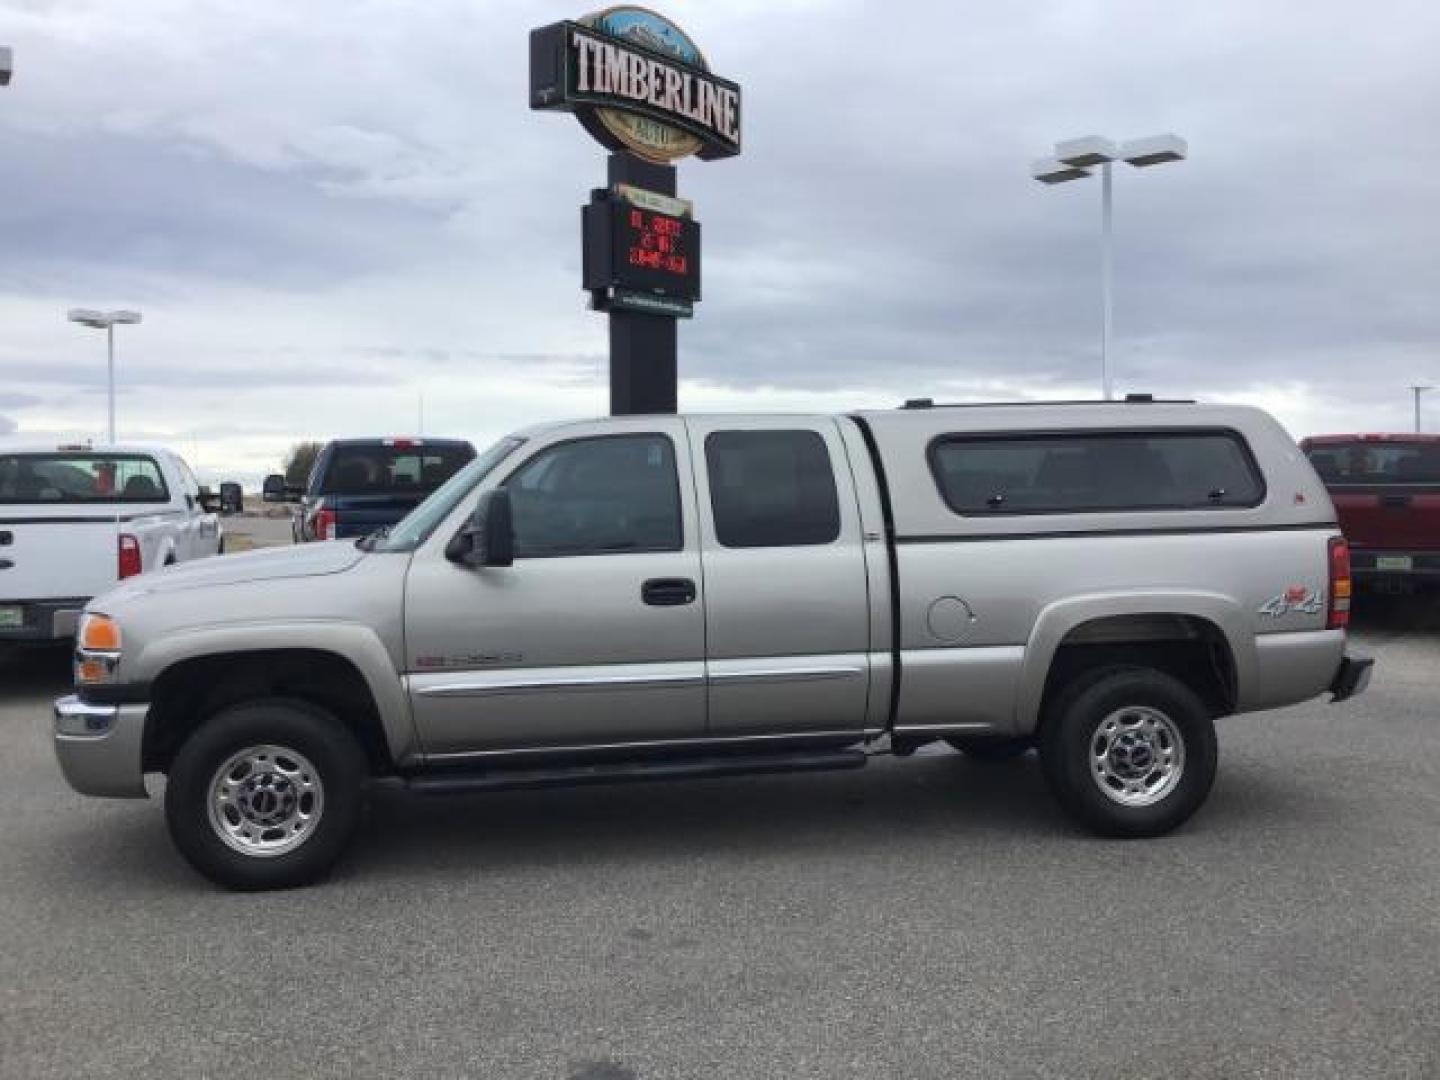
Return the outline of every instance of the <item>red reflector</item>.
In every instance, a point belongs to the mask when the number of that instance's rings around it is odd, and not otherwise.
[[[140,574],[143,570],[140,544],[135,536],[128,534],[120,534],[118,538],[118,578],[123,579]]]
[[[1328,556],[1329,570],[1329,603],[1327,617],[1327,628],[1332,629],[1348,627],[1353,587],[1349,544],[1343,537],[1332,537],[1329,542]]]

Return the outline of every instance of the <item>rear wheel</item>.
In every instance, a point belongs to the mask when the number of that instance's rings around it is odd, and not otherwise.
[[[1012,760],[1028,752],[1034,745],[1033,740],[1027,738],[981,737],[950,737],[945,740],[955,749],[968,757],[987,762],[1000,762]]]
[[[1040,746],[1042,764],[1053,795],[1069,813],[1098,834],[1125,837],[1155,836],[1169,831],[1186,821],[1204,802],[1213,783],[1217,765],[1217,745],[1213,722],[1203,702],[1188,686],[1167,674],[1147,668],[1116,668],[1085,677],[1061,695],[1046,718]]]
[[[368,772],[365,757],[353,736],[332,717],[304,703],[278,700],[235,705],[205,722],[182,746],[170,768],[165,800],[167,823],[175,845],[195,868],[215,882],[236,889],[268,889],[305,885],[323,876],[344,851],[359,820]]]

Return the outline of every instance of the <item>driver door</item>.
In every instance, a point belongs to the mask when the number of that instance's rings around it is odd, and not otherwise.
[[[413,559],[407,582],[405,613],[408,680],[417,730],[428,759],[462,759],[500,751],[679,740],[704,735],[706,714],[703,590],[694,494],[679,478],[690,475],[689,452],[681,420],[647,417],[601,435],[555,438],[539,444],[500,481],[511,493],[517,552],[512,566],[473,568],[450,562],[442,553],[449,534],[433,536]]]

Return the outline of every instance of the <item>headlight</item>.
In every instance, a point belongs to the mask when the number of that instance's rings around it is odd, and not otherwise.
[[[110,616],[88,613],[82,616],[77,632],[74,680],[77,686],[104,684],[114,681],[121,654],[122,635],[118,625]]]

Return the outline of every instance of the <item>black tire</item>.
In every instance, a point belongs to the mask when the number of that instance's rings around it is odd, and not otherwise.
[[[1047,782],[1056,799],[1068,813],[1097,834],[1116,837],[1150,837],[1165,834],[1185,822],[1203,803],[1212,787],[1217,767],[1217,744],[1213,721],[1204,703],[1190,688],[1170,675],[1149,668],[1127,667],[1093,672],[1073,682],[1046,712],[1040,742],[1040,755]],[[1174,774],[1167,774],[1161,762],[1169,745],[1169,760],[1181,762]],[[1141,788],[1126,794],[1122,789],[1127,780]],[[1111,734],[1101,733],[1101,725],[1116,724]],[[1140,729],[1148,721],[1152,726],[1147,734]],[[1103,761],[1095,751],[1105,750]]]
[[[177,849],[198,871],[218,884],[237,890],[279,889],[305,885],[326,875],[350,842],[362,811],[369,772],[365,755],[350,732],[324,711],[303,702],[277,699],[238,704],[208,719],[184,742],[170,767],[164,807],[170,834]],[[217,810],[213,825],[209,802],[212,782],[229,759],[253,747],[257,758],[274,762],[272,766],[256,765],[233,781],[232,829],[250,829],[254,835],[247,839],[234,834],[234,843],[256,848],[265,843],[295,845],[277,854],[246,854],[221,836],[225,811]],[[247,809],[273,807],[276,814],[290,813],[276,828],[240,816],[242,792],[250,783],[271,788],[268,794],[249,791]],[[295,797],[302,778],[313,790]],[[305,823],[303,813],[307,796],[313,820]],[[281,753],[263,753],[269,747],[279,748]]]
[[[986,762],[999,762],[1010,761],[1023,755],[1035,746],[1033,740],[1027,738],[981,737],[957,737],[944,740],[956,750],[971,758]]]

